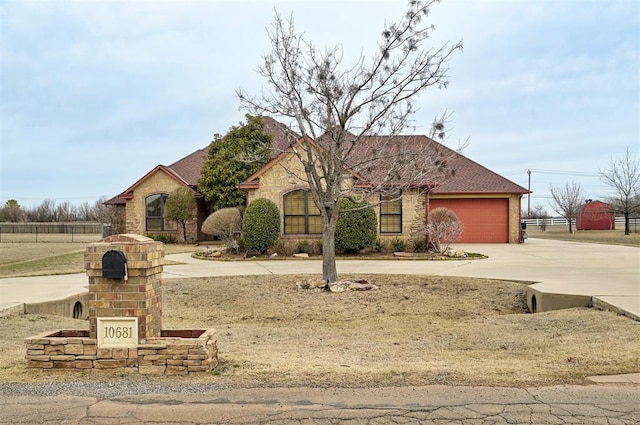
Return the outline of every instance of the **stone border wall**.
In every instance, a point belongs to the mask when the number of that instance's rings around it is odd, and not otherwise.
[[[218,365],[217,350],[217,343],[214,330],[163,330],[161,337],[148,338],[145,344],[140,344],[134,348],[97,348],[97,339],[88,337],[89,330],[63,330],[65,331],[48,332],[25,339],[27,353],[25,357],[28,361],[28,368],[39,368],[44,370],[69,369],[83,370],[92,369],[107,369],[130,368],[136,370],[141,374],[187,375],[192,373],[209,372]]]

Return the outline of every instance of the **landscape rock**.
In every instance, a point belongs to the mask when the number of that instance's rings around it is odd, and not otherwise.
[[[465,254],[464,250],[456,250],[448,249],[445,253],[446,256],[453,258],[463,258],[467,257],[466,252]]]
[[[299,290],[306,289],[310,289],[323,290],[333,292],[355,291],[378,290],[379,288],[374,284],[372,284],[365,280],[354,280],[356,281],[345,280],[329,283],[322,280],[315,280],[311,279],[306,281],[300,281],[296,282],[296,285]]]
[[[297,253],[292,255],[294,256],[292,257],[299,258],[308,258],[309,256],[309,254],[307,253]]]

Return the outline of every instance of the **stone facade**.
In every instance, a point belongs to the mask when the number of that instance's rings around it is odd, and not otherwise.
[[[301,164],[293,154],[290,154],[280,160],[279,163],[268,169],[260,177],[260,183],[258,188],[248,191],[247,204],[258,198],[267,198],[276,204],[281,212],[284,211],[284,195],[295,190],[304,189],[309,186],[295,175],[304,176],[304,171]],[[424,237],[426,214],[426,195],[414,190],[405,192],[402,202],[402,233],[378,234],[381,240],[400,238],[409,238]],[[288,240],[321,239],[321,235],[283,235],[281,237]],[[347,174],[344,179],[346,184],[352,184],[351,176]],[[380,208],[375,208],[378,223],[380,223]],[[368,201],[373,204],[379,201],[377,196]],[[281,213],[281,229],[284,229],[284,218]]]
[[[161,169],[151,174],[137,185],[133,191],[133,197],[125,202],[127,203],[119,207],[120,214],[124,216],[124,229],[117,229],[121,232],[139,234],[143,235],[147,234],[152,235],[170,235],[174,237],[179,241],[183,241],[184,237],[181,227],[176,222],[168,222],[164,225],[167,227],[164,231],[147,231],[146,226],[146,198],[151,195],[158,194],[170,194],[174,189],[184,186]],[[200,238],[198,223],[203,221],[206,216],[206,209],[202,200],[198,200],[196,213],[197,219],[187,224],[186,228],[188,241],[196,241]]]
[[[89,330],[61,330],[63,331],[49,332],[25,339],[27,366],[44,370],[69,369],[83,370],[90,369],[130,369],[145,374],[185,375],[213,370],[218,365],[217,350],[217,342],[214,338],[215,332],[211,330],[165,330],[157,337],[148,338],[145,344],[140,344],[135,347],[125,348],[98,348],[96,338],[89,337]]]

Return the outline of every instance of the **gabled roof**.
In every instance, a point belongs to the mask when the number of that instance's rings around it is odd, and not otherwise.
[[[436,178],[432,181],[416,182],[418,186],[431,187],[432,194],[470,194],[493,193],[526,194],[528,190],[522,187],[424,135],[411,135],[407,136],[366,136],[360,145],[364,150],[369,145],[386,146],[386,149],[401,149],[410,143],[419,148],[437,150],[446,158],[447,168],[454,173],[444,180]],[[168,166],[158,165],[130,187],[104,204],[114,205],[123,204],[133,196],[134,189],[156,172],[163,171],[181,184],[196,190],[202,168],[208,157],[209,145],[190,154]],[[261,175],[275,165],[290,151],[293,145],[301,143],[301,137],[271,117],[263,117],[266,132],[272,136],[272,160],[238,186],[241,190],[258,189]],[[359,180],[375,179],[376,167],[372,167],[371,175],[358,175]],[[348,170],[350,164],[345,164]]]
[[[133,196],[133,190],[152,175],[160,170],[166,173],[180,183],[195,190],[197,187],[200,177],[201,171],[207,159],[209,151],[209,146],[198,150],[190,154],[168,166],[158,165],[135,183],[120,194],[105,202],[105,204],[112,205],[119,205],[126,204],[126,200]],[[280,153],[286,151],[292,143],[299,139],[299,136],[277,121],[270,117],[262,117],[265,124],[265,132],[271,135],[272,141],[272,158],[276,158]]]
[[[448,148],[444,147],[452,152],[453,155],[449,157],[448,162],[450,168],[455,171],[454,174],[435,186],[431,193],[436,194],[461,194],[498,193],[521,194],[530,193],[527,189],[505,178],[483,166],[457,152],[453,151]]]
[[[207,158],[209,148],[208,146],[192,153],[167,167],[169,169],[177,176],[178,176],[190,186],[197,186],[200,176],[201,170]]]
[[[436,175],[422,181],[415,182],[415,186],[433,188],[429,191],[434,194],[484,194],[488,193],[515,194],[526,194],[528,190],[441,144],[424,135],[401,135],[399,136],[364,136],[356,148],[362,152],[355,152],[353,157],[357,158],[366,155],[365,151],[374,146],[382,148],[390,152],[403,149],[410,144],[417,152],[422,151],[436,152],[447,163],[442,175],[449,174],[446,178]],[[257,189],[259,185],[259,177],[278,162],[286,152],[273,159],[263,167],[238,186],[241,190]],[[384,158],[372,166],[368,175],[363,171],[357,177],[362,181],[375,180],[377,174],[384,175]]]

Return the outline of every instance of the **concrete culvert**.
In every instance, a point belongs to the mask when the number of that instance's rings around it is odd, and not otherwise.
[[[82,319],[83,307],[81,302],[80,301],[76,301],[73,308],[73,318],[76,319]]]
[[[531,300],[531,311],[532,313],[536,313],[537,311],[537,303],[536,296],[534,295],[532,295]]]

